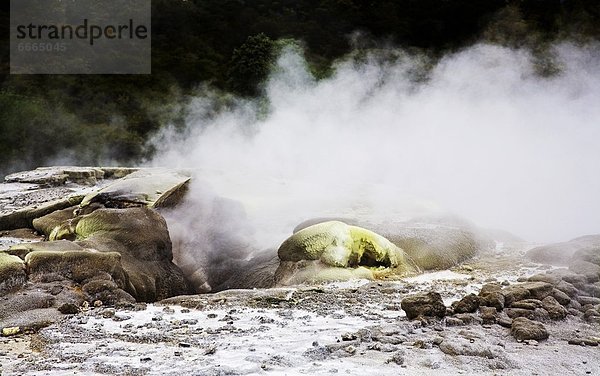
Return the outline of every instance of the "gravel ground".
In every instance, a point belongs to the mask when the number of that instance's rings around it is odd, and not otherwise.
[[[545,324],[550,334],[549,340],[517,342],[510,334],[510,330],[499,325],[482,325],[476,322],[455,327],[445,320],[408,321],[400,307],[401,298],[417,291],[435,290],[441,293],[447,304],[471,292],[477,292],[483,283],[492,280],[513,282],[518,278],[546,270],[547,266],[507,261],[504,257],[490,256],[451,271],[437,272],[393,282],[356,281],[323,285],[261,290],[233,290],[220,293],[178,297],[155,304],[140,304],[121,308],[91,307],[35,334],[0,338],[0,357],[3,375],[228,375],[264,374],[283,375],[316,374],[381,375],[477,374],[494,375],[571,375],[600,374],[600,346],[568,345],[568,340],[575,338],[596,338],[600,336],[599,324],[589,324],[575,318]],[[512,266],[507,269],[493,268],[492,264]]]

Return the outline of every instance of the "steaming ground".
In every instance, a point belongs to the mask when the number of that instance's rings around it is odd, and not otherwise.
[[[225,107],[217,94],[205,94],[193,100],[187,127],[183,132],[167,131],[155,139],[160,151],[153,165],[197,168],[201,182],[192,187],[193,204],[169,217],[174,240],[193,232],[207,248],[216,248],[212,242],[232,242],[234,251],[276,248],[300,221],[320,216],[396,220],[423,214],[454,212],[482,226],[507,229],[531,241],[562,241],[584,234],[597,233],[600,220],[600,174],[600,148],[596,147],[600,136],[600,48],[598,44],[582,46],[560,44],[552,47],[544,60],[526,51],[481,44],[435,60],[397,50],[377,51],[351,57],[338,63],[332,77],[318,81],[311,76],[300,52],[292,47],[283,51],[265,88],[266,98],[256,101],[234,99]],[[537,72],[550,66],[559,72],[543,78]],[[210,223],[211,230],[201,230],[193,224]]]

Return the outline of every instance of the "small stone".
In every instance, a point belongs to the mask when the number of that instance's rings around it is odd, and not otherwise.
[[[93,306],[96,308],[98,308],[102,306],[103,304],[101,300],[96,300],[93,302]]]
[[[351,341],[357,339],[357,338],[356,334],[352,333],[345,333],[341,335],[342,342],[343,341]]]
[[[115,314],[115,310],[110,308],[102,311],[101,315],[105,318],[110,318],[114,316]]]
[[[140,358],[140,362],[147,362],[152,360],[152,358],[148,357],[142,357],[144,358]]]
[[[187,348],[191,347],[191,344],[186,342],[180,342],[178,345],[178,346],[183,348]]]
[[[63,314],[75,314],[79,313],[80,309],[79,308],[76,304],[70,303],[64,303],[57,309]]]
[[[174,354],[174,356],[182,356],[182,352],[180,351],[175,351]]]
[[[403,365],[404,363],[404,353],[400,351],[396,353],[393,356],[387,360],[386,363],[394,363],[398,365]]]
[[[51,288],[50,293],[52,295],[57,295],[61,293],[63,289],[63,286],[57,285],[56,285]]]
[[[356,348],[354,346],[350,345],[346,347],[345,346],[344,351],[347,352],[349,354],[354,355],[356,352]]]

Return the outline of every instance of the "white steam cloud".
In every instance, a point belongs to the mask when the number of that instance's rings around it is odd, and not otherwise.
[[[353,217],[369,216],[393,218],[442,209],[465,217],[481,226],[506,229],[532,241],[558,241],[600,231],[600,49],[598,45],[578,46],[563,44],[554,47],[554,56],[562,72],[547,78],[537,76],[530,52],[480,44],[443,58],[428,70],[426,79],[415,79],[431,61],[399,51],[386,52],[397,56],[393,63],[374,54],[339,63],[332,77],[318,81],[311,76],[301,55],[291,48],[283,52],[266,86],[268,103],[238,100],[226,109],[215,110],[215,96],[209,93],[193,100],[191,114],[184,137],[169,130],[157,139],[160,151],[154,165],[199,168],[202,184],[210,184],[213,194],[242,202],[255,231],[256,245],[275,248],[301,220],[322,216]]]

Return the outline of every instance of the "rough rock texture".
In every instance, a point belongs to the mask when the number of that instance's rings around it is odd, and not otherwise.
[[[548,312],[549,316],[552,320],[560,320],[565,319],[569,311],[564,307],[552,296],[547,296],[549,297],[544,298],[542,302],[544,309]]]
[[[433,291],[426,294],[418,294],[405,297],[401,302],[401,307],[406,313],[408,319],[412,319],[429,316],[444,317],[446,313],[446,308],[439,293]]]
[[[524,317],[519,317],[512,320],[511,333],[516,339],[521,341],[526,340],[536,340],[538,341],[547,339],[549,335],[546,329],[543,324],[533,321]]]
[[[190,179],[190,173],[186,171],[177,171],[159,168],[142,169],[132,173],[110,184],[96,192],[88,195],[82,200],[81,206],[85,207],[95,202],[99,202],[108,207],[123,207],[129,204],[138,205],[143,205],[156,208],[173,206],[181,201],[187,191]]]
[[[471,313],[476,312],[480,304],[480,300],[478,296],[474,294],[469,294],[461,299],[461,300],[457,302],[452,304],[452,307],[455,313]]]
[[[18,257],[10,255],[9,254],[0,252],[0,296],[14,289],[22,286],[26,282],[27,278],[25,271],[25,263]]]

